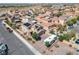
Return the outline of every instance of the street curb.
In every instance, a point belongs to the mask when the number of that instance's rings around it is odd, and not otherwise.
[[[7,24],[3,21],[3,24],[6,24],[6,26],[13,30],[13,34],[17,36],[25,45],[27,45],[30,50],[36,55],[40,55],[42,54],[38,51],[30,44],[20,35],[18,34],[20,33],[18,33]]]

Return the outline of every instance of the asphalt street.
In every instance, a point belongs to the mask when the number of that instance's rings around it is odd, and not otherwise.
[[[4,24],[3,26],[1,20],[0,23],[0,42],[1,42],[8,45],[9,51],[9,55],[34,55],[34,54],[24,43],[19,40],[20,39],[16,37],[13,33],[9,33],[5,27],[4,28]]]

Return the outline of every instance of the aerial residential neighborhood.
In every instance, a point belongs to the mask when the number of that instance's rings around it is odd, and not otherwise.
[[[13,4],[15,5],[7,4],[3,4],[1,5],[0,3],[0,54],[3,55],[78,55],[79,53],[79,4],[74,4],[76,3],[71,4],[67,3],[68,4],[64,3],[63,4],[61,3],[56,4],[54,3],[47,4],[40,3],[38,4]]]

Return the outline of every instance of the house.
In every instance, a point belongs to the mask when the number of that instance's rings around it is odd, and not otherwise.
[[[32,27],[32,31],[36,31],[34,32],[38,33],[38,35],[42,36],[40,35],[45,34],[46,30],[43,28],[44,27],[38,24],[36,24]]]
[[[54,43],[57,39],[57,35],[54,34],[50,36],[44,40],[44,43],[48,42],[50,45]]]
[[[24,17],[26,18],[23,18],[21,22],[22,22],[23,25],[21,26],[23,31],[26,32],[30,30],[31,30],[32,26],[36,23],[38,23],[34,20],[33,20],[30,18]]]

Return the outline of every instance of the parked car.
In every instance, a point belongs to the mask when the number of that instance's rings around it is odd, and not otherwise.
[[[76,48],[76,51],[79,52],[79,48]]]
[[[79,39],[78,39],[74,42],[77,44],[79,44]]]
[[[1,43],[0,44],[0,55],[7,55],[8,53],[8,49],[9,51],[7,44]]]
[[[77,21],[77,25],[79,25],[79,21]]]
[[[73,29],[74,28],[73,24],[72,26],[69,26],[68,29]]]
[[[13,31],[14,30],[11,30],[8,26],[7,29],[11,34]]]

